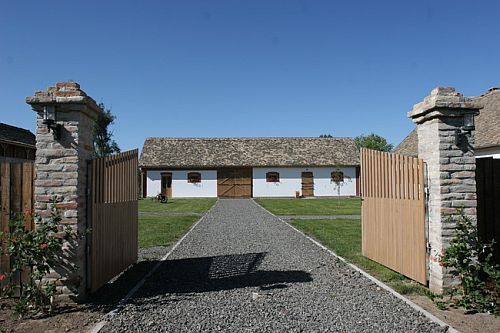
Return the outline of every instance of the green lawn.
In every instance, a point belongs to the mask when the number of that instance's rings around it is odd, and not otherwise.
[[[360,198],[339,198],[317,199],[278,199],[260,198],[255,201],[275,215],[359,215],[361,211],[361,202]]]
[[[159,203],[155,200],[147,199],[139,200],[139,224],[138,228],[139,236],[139,247],[143,248],[155,246],[163,246],[170,245],[183,236],[200,217],[196,216],[160,216],[152,214],[148,215],[148,213],[166,213],[170,212],[181,213],[195,213],[200,214],[204,213],[216,202],[215,198],[202,198],[198,199],[169,199],[168,203]]]
[[[180,216],[176,217],[157,216],[153,217],[139,217],[139,226],[138,230],[139,234],[139,247],[143,248],[155,246],[166,246],[173,243],[185,234],[199,217],[193,216]]]
[[[204,213],[216,202],[216,198],[195,198],[193,199],[169,199],[167,203],[160,203],[155,200],[145,199],[139,200],[139,212],[165,212],[188,213]]]
[[[400,293],[405,294],[414,293],[425,294],[427,289],[417,283],[406,278],[402,275],[387,268],[363,256],[361,252],[361,220],[334,219],[328,220],[292,220],[291,224],[317,240],[340,256],[364,270],[390,286]]]

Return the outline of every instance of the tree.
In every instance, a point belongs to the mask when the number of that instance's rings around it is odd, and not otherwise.
[[[392,144],[388,143],[386,139],[379,135],[372,133],[368,135],[361,135],[354,138],[354,141],[358,150],[361,148],[365,148],[382,151],[386,152],[390,152],[394,147]]]
[[[112,114],[110,109],[106,109],[104,104],[100,102],[99,106],[102,111],[98,116],[95,123],[94,128],[94,136],[93,149],[94,157],[101,157],[108,156],[115,153],[119,153],[120,149],[117,143],[112,139],[113,135],[112,131],[109,130],[109,125],[113,124],[116,117]]]
[[[329,134],[322,134],[318,137],[323,138],[333,138],[333,135]]]

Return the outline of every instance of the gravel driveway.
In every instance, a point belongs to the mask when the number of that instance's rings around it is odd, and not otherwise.
[[[219,200],[213,208],[176,249],[159,270],[148,279],[144,285],[122,310],[111,319],[101,332],[355,332],[441,332],[446,330],[433,323],[416,311],[322,249],[261,208],[251,200]]]

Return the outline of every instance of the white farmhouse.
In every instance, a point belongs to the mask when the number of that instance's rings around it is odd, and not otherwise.
[[[294,197],[298,195],[303,197],[354,196],[359,195],[359,156],[352,138],[146,138],[140,160],[143,183],[143,197],[152,197],[161,193],[168,197],[220,197],[224,198],[245,197]]]

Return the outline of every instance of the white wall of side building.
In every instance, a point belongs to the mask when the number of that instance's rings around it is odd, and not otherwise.
[[[325,196],[338,196],[337,185],[331,181],[331,171],[342,171],[344,174],[344,182],[340,189],[340,196],[356,196],[356,171],[355,167],[350,167],[330,168],[326,167],[318,168],[310,167],[312,168],[253,168],[253,197],[294,197],[296,191],[301,192],[301,173],[305,171],[313,172],[314,182],[314,196],[318,197]],[[280,181],[276,183],[266,182],[266,172],[278,172],[280,177]]]
[[[217,197],[217,174],[216,170],[170,170],[152,171],[148,170],[146,175],[147,189],[147,196],[152,197],[158,195],[161,191],[161,173],[168,172],[172,173],[172,197]],[[187,174],[190,172],[199,172],[201,175],[201,183],[189,183],[187,180]]]
[[[500,149],[498,148],[492,148],[490,149],[483,149],[475,151],[475,157],[478,158],[486,158],[491,157],[495,159],[500,159]]]

